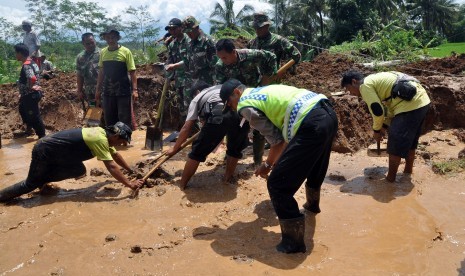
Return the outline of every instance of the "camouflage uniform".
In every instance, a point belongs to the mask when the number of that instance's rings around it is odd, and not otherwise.
[[[276,56],[277,65],[279,68],[282,59],[289,56],[297,63],[301,60],[301,54],[295,46],[289,41],[285,38],[276,34],[269,33],[264,37],[257,37],[249,42],[248,47],[250,49],[258,49],[265,50],[273,52]],[[258,131],[254,130],[253,135],[253,140],[254,161],[257,165],[261,163],[264,150],[265,139]],[[253,27],[256,29],[263,27],[266,25],[271,25],[271,22],[266,14],[262,13],[256,13],[252,16],[254,16]],[[289,70],[295,70],[295,66],[294,66]]]
[[[186,50],[181,52],[186,70],[188,78],[186,86],[189,90],[194,81],[200,80],[210,84],[214,84],[214,67],[218,59],[216,53],[215,43],[212,38],[200,31],[200,34],[198,38],[190,41]],[[183,22],[184,28],[184,32],[190,32],[194,28],[200,24],[193,16],[188,16]]]
[[[180,67],[182,68],[176,69],[174,77],[176,90],[181,99],[182,104],[181,107],[181,115],[186,115],[189,103],[187,103],[184,99],[188,98],[186,86],[187,78],[186,73],[184,67]],[[178,42],[178,39],[175,39],[168,45],[169,59],[168,63],[171,64],[177,63],[183,60],[181,54],[181,52],[186,50],[188,46],[190,39],[185,33],[182,40]]]
[[[83,91],[90,105],[95,102],[95,95],[97,80],[99,68],[98,64],[101,50],[97,46],[94,51],[95,52],[89,53],[84,50],[80,53],[78,55],[76,59],[76,70],[78,75],[82,77],[84,82],[83,85]]]
[[[219,59],[215,66],[216,76],[216,83],[221,84],[231,78],[237,79],[247,86],[252,87],[257,87],[260,83],[262,74],[269,76],[275,74],[277,70],[276,55],[269,51],[246,49],[236,49],[238,61],[234,64],[226,65]]]
[[[265,50],[273,52],[276,56],[277,60],[277,64],[280,65],[282,58],[290,56],[297,64],[301,58],[301,54],[297,48],[287,39],[277,34],[269,33],[266,37],[262,38],[256,38],[250,41],[248,45],[248,49],[258,49]]]
[[[286,57],[290,57],[294,60],[296,64],[300,61],[301,57],[301,53],[299,51],[290,41],[285,38],[281,36],[276,34],[269,33],[264,37],[260,38],[258,37],[250,41],[248,45],[248,49],[260,49],[270,51],[274,53],[277,57],[277,63],[279,67],[282,59]],[[267,15],[263,13],[255,13],[254,16],[253,27],[257,29],[262,27],[266,25],[271,25]]]

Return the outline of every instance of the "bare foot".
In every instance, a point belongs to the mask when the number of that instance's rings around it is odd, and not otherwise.
[[[187,183],[185,183],[179,182],[179,186],[182,192],[183,191],[187,188]]]
[[[59,187],[51,184],[46,184],[40,189],[39,193],[42,195],[47,196],[52,196],[58,194],[60,189]]]
[[[386,179],[387,181],[393,183],[391,182],[395,182],[396,176],[394,175],[395,176],[390,176],[389,173],[386,177]]]

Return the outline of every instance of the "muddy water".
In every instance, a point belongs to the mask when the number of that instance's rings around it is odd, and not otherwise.
[[[280,229],[268,197],[265,180],[254,177],[250,157],[240,161],[237,183],[223,184],[219,180],[224,172],[223,157],[225,151],[221,148],[202,164],[185,192],[181,192],[177,185],[183,166],[183,156],[176,156],[162,166],[169,176],[166,184],[143,189],[137,199],[128,198],[130,191],[107,175],[54,183],[61,188],[56,196],[27,195],[9,205],[0,207],[0,275],[233,275],[242,274],[284,275],[458,275],[465,270],[465,220],[462,213],[465,208],[464,174],[444,177],[433,174],[427,161],[418,158],[413,176],[399,174],[396,184],[388,184],[383,179],[387,166],[387,158],[370,158],[362,151],[352,155],[333,154],[329,170],[322,191],[321,213],[316,216],[306,215],[306,243],[309,251],[305,254],[283,255],[276,252],[274,247],[280,240]],[[34,141],[4,141],[0,154],[1,188],[25,177],[29,165],[30,151]],[[435,159],[448,158],[464,147],[447,132],[433,132],[421,138],[429,144],[425,147]],[[120,151],[131,165],[154,156],[143,149],[144,133],[136,132],[132,147]],[[85,163],[88,170],[95,167],[105,168],[101,162],[92,160]],[[300,204],[304,203],[304,190],[300,189],[296,197]]]

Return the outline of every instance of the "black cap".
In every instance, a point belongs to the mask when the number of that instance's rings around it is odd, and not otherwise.
[[[112,133],[113,133],[120,136],[123,139],[130,143],[131,139],[132,131],[130,127],[122,122],[118,122],[114,125],[111,125],[106,127],[106,129]]]
[[[238,80],[236,79],[230,79],[223,84],[222,85],[220,92],[220,97],[222,101],[225,105],[223,112],[225,112],[229,111],[229,107],[227,105],[227,101],[232,94],[235,88],[236,88],[243,84]]]
[[[100,36],[103,36],[112,32],[116,33],[119,37],[120,35],[120,34],[116,27],[114,26],[109,26],[104,32],[100,33]]]
[[[181,20],[177,18],[174,18],[170,20],[169,23],[165,28],[165,30],[169,30],[172,27],[178,27],[182,26],[182,22]]]

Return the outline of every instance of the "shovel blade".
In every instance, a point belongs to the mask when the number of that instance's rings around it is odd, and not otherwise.
[[[101,121],[101,118],[103,113],[103,109],[99,107],[89,107],[83,120],[83,124],[87,126],[99,126]]]
[[[145,143],[145,147],[153,151],[162,151],[163,149],[163,131],[159,128],[154,126],[151,126],[147,127]]]

